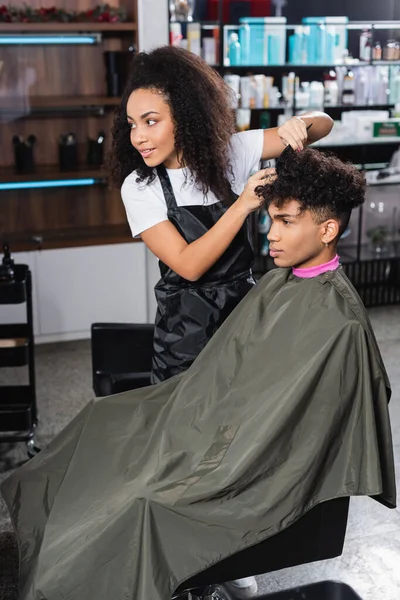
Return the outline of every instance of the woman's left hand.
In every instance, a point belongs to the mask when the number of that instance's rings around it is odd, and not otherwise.
[[[284,146],[290,145],[295,150],[299,151],[303,150],[308,137],[306,124],[302,118],[296,116],[291,118],[280,127],[279,127],[277,132]]]

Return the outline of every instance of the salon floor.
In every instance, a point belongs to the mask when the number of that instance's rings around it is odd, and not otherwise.
[[[263,594],[321,580],[333,579],[347,583],[365,600],[400,600],[400,507],[395,510],[389,510],[369,498],[354,498],[351,502],[350,514],[343,556],[331,560],[276,572],[258,577],[259,593]],[[41,346],[37,347],[37,386],[40,421],[38,432],[38,444],[43,446],[74,417],[92,397],[91,380],[91,358],[89,341]],[[389,375],[392,384],[393,394],[390,407],[395,448],[398,490],[400,487],[400,307],[372,309],[370,315]],[[5,506],[0,499],[0,600],[17,600],[17,552],[15,540]],[[24,443],[0,447],[0,481],[26,458]],[[2,369],[0,373],[0,385],[10,381],[13,376],[21,381],[26,373]]]

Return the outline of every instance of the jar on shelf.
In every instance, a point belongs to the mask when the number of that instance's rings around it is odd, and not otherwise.
[[[195,6],[195,0],[171,0],[170,5],[170,21],[193,22],[193,14]]]
[[[376,61],[382,60],[382,49],[381,45],[379,41],[376,41],[373,48],[372,52],[372,56],[373,60],[378,60]]]
[[[399,60],[400,54],[400,45],[398,41],[394,39],[389,39],[386,43],[386,44],[383,50],[383,59],[386,60],[390,61]]]

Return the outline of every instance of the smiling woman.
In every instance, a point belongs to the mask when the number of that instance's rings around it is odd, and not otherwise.
[[[154,90],[139,89],[131,93],[127,103],[127,120],[130,127],[130,139],[132,146],[140,153],[147,167],[155,167],[163,163],[166,168],[175,169],[181,167],[174,141],[174,126],[169,105],[163,99],[160,93]]]
[[[152,382],[158,383],[187,369],[215,332],[255,283],[252,274],[253,251],[249,231],[249,215],[260,207],[263,201],[254,190],[275,173],[273,169],[258,171],[260,160],[279,156],[288,144],[295,150],[302,150],[306,144],[327,134],[333,125],[331,120],[326,114],[313,112],[289,120],[278,129],[250,131],[234,134],[234,113],[231,108],[231,90],[220,76],[200,58],[180,48],[160,47],[149,54],[141,53],[134,58],[125,91],[114,121],[111,169],[115,183],[119,185],[133,236],[140,236],[145,244],[160,260],[161,279],[156,286],[157,310],[154,343]]]

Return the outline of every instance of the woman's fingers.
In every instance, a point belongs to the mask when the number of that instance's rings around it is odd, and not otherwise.
[[[291,131],[285,130],[286,131],[282,132],[281,138],[285,146],[290,145],[295,151],[301,149],[295,136]]]
[[[293,117],[287,121],[279,128],[278,133],[282,141],[285,146],[289,145],[295,150],[299,151],[304,149],[304,144],[307,139],[307,130],[306,126],[304,122],[301,118],[297,117]]]
[[[267,168],[259,171],[252,175],[251,179],[255,182],[260,183],[264,183],[266,179],[268,179],[266,180],[275,179],[276,175],[276,171],[275,168]]]

